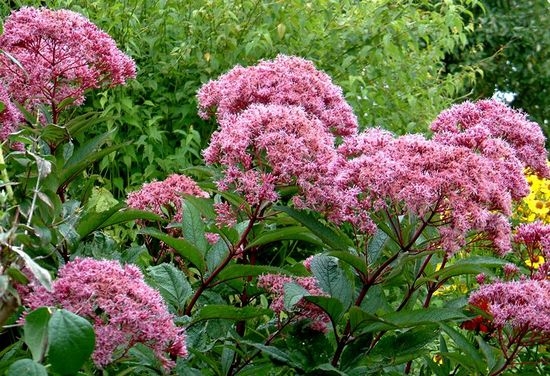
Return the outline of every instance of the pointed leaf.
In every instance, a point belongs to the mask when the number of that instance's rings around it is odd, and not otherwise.
[[[45,307],[41,307],[34,310],[25,316],[25,323],[23,327],[23,336],[25,344],[26,344],[31,352],[34,361],[41,362],[46,352],[47,344],[48,323],[50,319],[51,315],[49,308]]]
[[[271,316],[273,312],[269,309],[252,306],[241,307],[243,308],[220,304],[210,304],[202,307],[193,319],[193,323],[204,320],[215,319],[224,319],[236,321],[246,320],[266,315]]]
[[[345,311],[344,307],[341,302],[341,301],[335,298],[323,296],[305,296],[304,300],[308,301],[314,304],[323,310],[328,315],[335,326],[336,326],[342,317]]]
[[[227,266],[224,270],[220,272],[217,278],[218,280],[223,281],[229,280],[237,278],[253,276],[258,276],[264,274],[291,274],[286,270],[281,268],[261,265],[253,265],[233,264]]]
[[[354,290],[352,283],[343,272],[335,258],[325,255],[316,255],[311,262],[311,270],[318,282],[320,288],[331,296],[340,300],[346,309],[352,304],[352,293]]]
[[[285,240],[300,240],[320,246],[322,246],[322,241],[303,226],[291,226],[289,227],[279,228],[264,233],[259,236],[251,241],[247,246],[248,249],[254,247],[263,245],[275,242],[279,242]]]
[[[50,273],[45,269],[38,264],[26,253],[22,249],[18,247],[12,247],[11,249],[15,252],[24,260],[25,264],[29,269],[35,278],[49,291],[51,291],[51,285],[52,281]]]
[[[465,336],[449,326],[443,323],[439,323],[441,329],[455,342],[456,348],[463,352],[468,360],[469,364],[473,365],[475,369],[479,372],[484,373],[486,372],[486,366],[483,361],[479,353],[475,347],[467,340]]]
[[[144,228],[139,232],[142,234],[151,236],[163,242],[174,249],[180,255],[196,266],[200,273],[204,274],[206,270],[206,263],[201,251],[187,240],[180,238],[174,238],[154,228]]]
[[[195,245],[203,254],[207,251],[208,243],[205,237],[205,225],[200,213],[195,206],[185,201],[183,203],[183,220],[182,224],[183,236],[186,240]]]
[[[171,264],[164,263],[159,265],[153,266],[148,268],[148,275],[153,279],[155,287],[157,288],[166,302],[172,307],[174,312],[184,312],[186,302],[192,293],[192,288],[182,271],[176,268]]]
[[[49,343],[48,354],[48,359],[54,371],[62,375],[73,375],[78,372],[85,362],[90,358],[95,346],[95,335],[92,325],[85,319],[67,310],[61,309],[54,312],[48,324],[48,339]]]

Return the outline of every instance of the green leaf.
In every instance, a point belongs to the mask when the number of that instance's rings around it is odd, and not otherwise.
[[[237,278],[253,276],[258,276],[264,274],[291,274],[286,270],[281,268],[261,265],[253,265],[233,264],[229,265],[220,272],[217,279],[221,281],[224,281]]]
[[[242,343],[249,345],[256,348],[260,350],[265,354],[278,361],[283,363],[288,364],[294,367],[299,367],[299,365],[295,363],[290,355],[278,348],[274,346],[267,346],[263,344],[246,341],[242,341]]]
[[[174,238],[154,228],[145,228],[139,231],[141,234],[148,235],[160,240],[175,250],[179,254],[197,267],[201,274],[204,274],[206,270],[206,264],[202,252],[193,244],[185,239],[179,238]]]
[[[285,206],[275,206],[274,209],[285,213],[305,226],[309,229],[330,248],[334,250],[348,251],[349,247],[353,247],[353,242],[344,234],[340,232],[338,233],[331,228],[323,224],[311,214],[305,211],[298,211],[292,208]]]
[[[36,362],[30,359],[20,359],[11,364],[6,373],[6,376],[48,376],[47,369],[43,365]]]
[[[269,309],[262,308],[260,307],[248,306],[240,308],[223,304],[210,304],[202,307],[193,319],[193,323],[204,320],[217,319],[224,319],[238,321],[246,320],[266,315],[271,316],[273,312]]]
[[[294,282],[289,282],[284,285],[284,306],[286,310],[291,311],[293,310],[294,305],[296,305],[302,298],[306,296],[310,296],[310,294],[305,288],[298,284]]]
[[[311,262],[311,270],[318,282],[320,288],[331,296],[340,300],[346,309],[352,304],[352,293],[354,290],[352,283],[344,273],[335,258],[325,255],[316,255]]]
[[[158,221],[162,221],[162,218],[156,214],[147,211],[132,209],[124,209],[115,212],[97,228],[100,229],[115,225],[132,221],[137,220],[141,220],[153,222]]]
[[[125,204],[121,203],[105,211],[99,212],[92,210],[86,210],[76,225],[75,228],[81,239],[81,240],[93,232],[101,228],[104,223],[115,213],[125,206]]]
[[[50,273],[45,269],[38,264],[26,253],[18,247],[11,247],[11,249],[19,255],[24,261],[26,265],[29,269],[35,278],[49,291],[51,291],[51,285],[52,281]]]
[[[205,231],[205,224],[198,209],[193,205],[184,200],[182,207],[183,217],[182,229],[183,231],[183,237],[197,248],[204,254],[205,254],[208,247],[208,243],[204,235]]]
[[[348,251],[331,251],[326,253],[326,255],[334,257],[346,263],[364,275],[366,275],[368,271],[368,267],[364,259],[357,255],[353,254]]]
[[[392,329],[396,327],[389,323],[384,322],[382,319],[377,316],[367,312],[356,306],[353,306],[348,310],[350,323],[352,333],[355,333],[361,330],[367,332],[370,331],[378,331]],[[363,330],[363,329],[368,325],[367,329]]]
[[[367,250],[368,263],[371,264],[375,263],[378,259],[383,253],[384,246],[386,242],[389,237],[385,232],[378,228],[376,232],[370,241],[368,245]]]
[[[402,333],[388,333],[379,341],[369,355],[373,357],[382,356],[388,365],[402,364],[409,361],[417,358],[429,350],[425,349],[425,346],[435,341],[437,337],[437,331],[432,327],[422,327],[409,330]]]
[[[247,249],[254,247],[285,240],[301,240],[318,246],[322,246],[322,241],[317,237],[309,232],[305,227],[301,226],[292,226],[288,227],[279,228],[263,233],[259,236],[251,241],[247,246]]]
[[[445,321],[456,320],[463,320],[467,318],[462,312],[461,310],[457,310],[445,308],[423,308],[423,309],[394,312],[381,316],[381,319],[398,327],[403,328],[436,323]]]
[[[445,266],[445,268],[441,269],[426,277],[427,280],[432,280],[437,279],[441,280],[460,275],[486,273],[491,274],[490,268],[500,267],[508,262],[501,258],[474,256],[467,257],[469,258],[459,260],[451,265]]]
[[[48,354],[48,359],[54,371],[62,375],[74,375],[90,357],[95,347],[95,335],[92,325],[85,319],[67,310],[61,309],[54,312],[48,324],[48,339],[49,343]]]
[[[159,265],[149,267],[147,270],[149,276],[153,279],[155,287],[157,288],[166,302],[173,308],[175,312],[183,312],[187,299],[192,295],[192,288],[182,271],[170,264],[163,263]]]
[[[308,301],[314,304],[323,310],[330,318],[334,325],[337,325],[343,315],[345,311],[344,307],[340,300],[332,297],[320,296],[304,296],[304,300]]]
[[[25,323],[23,327],[23,338],[25,343],[31,352],[34,361],[41,362],[46,352],[48,340],[48,325],[51,315],[50,309],[47,307],[41,307],[34,310],[25,316]]]
[[[477,349],[467,340],[465,336],[449,326],[443,323],[439,323],[441,328],[454,342],[457,348],[465,354],[465,359],[467,359],[468,364],[460,363],[469,368],[473,368],[479,372],[485,373],[487,368],[482,359]]]

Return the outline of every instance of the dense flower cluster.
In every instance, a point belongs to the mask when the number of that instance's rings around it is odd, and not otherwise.
[[[311,62],[299,57],[279,55],[276,59],[269,61],[262,61],[258,65],[246,68],[237,66],[216,80],[208,83],[201,88],[198,94],[199,106],[199,114],[206,119],[214,112],[220,124],[225,119],[239,114],[253,104],[266,104],[301,107],[308,114],[317,118],[330,131],[337,135],[351,135],[357,133],[357,120],[350,105],[345,101],[341,88],[333,84],[331,78],[325,73],[317,70]]]
[[[0,142],[6,140],[9,135],[10,134],[17,130],[19,122],[23,119],[20,113],[17,109],[12,103],[4,87],[0,82]]]
[[[469,297],[469,302],[474,305],[487,307],[487,311],[492,317],[492,325],[500,329],[510,325],[514,330],[522,333],[526,340],[537,342],[548,342],[550,338],[550,281],[546,279],[534,280],[528,280],[497,282],[483,285]]]
[[[275,313],[280,315],[283,312],[288,311],[285,307],[284,301],[285,285],[293,282],[304,288],[311,296],[327,296],[318,286],[316,279],[313,277],[292,277],[275,274],[269,274],[258,277],[258,287],[266,289],[270,293],[274,295],[270,307]],[[297,314],[294,318],[298,320],[311,320],[309,327],[316,331],[327,332],[330,319],[327,314],[314,304],[301,299],[295,305],[291,311]]]
[[[550,177],[550,170],[546,162],[545,138],[539,125],[527,119],[527,115],[520,111],[515,110],[496,100],[481,100],[474,103],[469,101],[453,106],[449,109],[442,112],[430,126],[434,134],[433,140],[441,143],[464,146],[493,159],[503,159],[512,161],[512,157],[516,157],[524,167],[529,167],[539,175],[543,177]]]
[[[183,217],[182,208],[182,195],[186,194],[198,197],[209,197],[208,193],[204,191],[190,178],[184,175],[173,174],[162,181],[155,181],[144,184],[140,190],[130,193],[127,198],[127,204],[130,208],[142,210],[150,211],[166,219],[176,222],[181,222]]]
[[[173,324],[173,319],[159,293],[144,282],[144,276],[137,267],[130,265],[122,266],[115,261],[76,258],[60,269],[58,277],[53,283],[51,293],[38,283],[33,283],[31,293],[23,297],[23,304],[33,310],[41,306],[57,306],[68,310],[88,319],[92,322],[96,336],[96,347],[92,356],[94,363],[101,368],[125,355],[128,350],[138,342],[151,348],[167,370],[176,364],[166,354],[172,357],[186,357],[187,353],[184,332]]]
[[[347,159],[346,168],[339,170],[339,180],[352,195],[357,188],[362,195],[357,197],[357,203],[351,206],[365,212],[384,211],[395,217],[405,214],[414,214],[426,223],[437,227],[441,236],[442,247],[452,254],[465,245],[465,236],[473,230],[485,233],[498,252],[502,254],[510,250],[510,226],[507,219],[512,210],[512,198],[527,195],[528,187],[524,180],[511,181],[509,174],[505,174],[498,161],[473,152],[464,146],[445,144],[416,135],[408,135],[395,138],[390,133],[379,130],[368,130],[357,137],[347,139],[338,151]],[[520,164],[516,169],[521,175],[522,168]]]
[[[244,195],[250,205],[276,201],[278,197],[276,188],[297,183],[298,185],[316,181],[327,173],[326,165],[334,155],[334,137],[326,130],[321,121],[305,112],[301,107],[291,106],[254,104],[244,110],[237,116],[225,117],[220,123],[221,129],[214,133],[209,146],[204,152],[205,161],[210,164],[218,163],[226,167],[224,178],[217,182],[221,190],[232,189]]]
[[[23,7],[13,12],[5,21],[0,39],[0,49],[8,54],[0,54],[0,81],[4,83],[13,100],[32,110],[40,103],[51,107],[54,113],[67,104],[78,105],[84,101],[84,93],[87,89],[124,84],[127,79],[135,77],[135,65],[132,59],[120,51],[111,37],[81,15],[68,10],[53,10],[42,8]]]

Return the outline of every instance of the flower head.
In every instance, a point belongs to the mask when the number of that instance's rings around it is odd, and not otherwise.
[[[135,344],[141,343],[151,348],[167,369],[172,367],[176,364],[165,355],[187,357],[184,332],[173,324],[173,319],[162,299],[160,293],[147,285],[141,272],[137,267],[130,265],[121,266],[117,261],[97,260],[89,258],[77,258],[60,268],[58,278],[52,283],[52,291],[48,292],[43,286],[37,283],[32,284],[33,291],[24,297],[23,304],[33,310],[41,306],[55,306],[64,308],[90,320],[93,324],[96,337],[96,347],[92,356],[94,363],[99,367],[103,367],[121,357]]]
[[[129,193],[127,200],[127,204],[130,208],[149,211],[176,222],[181,222],[182,218],[182,195],[186,194],[198,197],[209,197],[208,193],[204,191],[190,178],[184,175],[174,174],[162,181],[155,181],[144,184],[140,190]]]
[[[338,181],[333,186],[343,186],[342,192],[348,192],[346,205],[361,212],[385,212],[395,216],[411,214],[421,218],[428,224],[438,228],[441,239],[441,246],[450,253],[454,253],[464,246],[466,236],[472,231],[482,231],[499,255],[510,251],[510,225],[507,220],[512,208],[512,196],[522,190],[521,181],[511,182],[509,173],[503,174],[504,167],[499,161],[484,157],[463,146],[443,144],[419,135],[410,135],[395,137],[388,132],[374,129],[346,139],[337,151],[346,159],[344,163],[328,174]],[[337,204],[335,208],[345,213],[348,208]],[[527,189],[525,181],[522,188]]]
[[[496,100],[482,100],[474,103],[467,101],[442,112],[431,125],[431,129],[434,133],[434,140],[449,144],[466,146],[483,154],[496,158],[503,158],[510,159],[507,149],[502,143],[507,144],[515,156],[525,167],[529,167],[539,175],[545,177],[550,176],[550,170],[546,163],[545,138],[539,125],[527,119],[527,115],[520,111],[515,110]]]
[[[315,182],[327,172],[326,167],[335,154],[334,137],[325,128],[319,119],[310,115],[301,107],[293,106],[253,104],[236,116],[225,117],[220,122],[221,128],[213,134],[209,147],[203,152],[207,163],[218,163],[225,168],[225,176],[217,183],[221,190],[232,189],[244,195],[249,204],[258,204],[262,202],[274,202],[278,197],[275,188],[294,184],[303,185]]]
[[[87,89],[124,84],[127,79],[135,77],[135,65],[132,59],[120,51],[111,37],[99,29],[87,19],[79,14],[68,10],[52,10],[44,8],[23,7],[13,13],[6,19],[0,39],[0,48],[16,59],[17,63],[5,54],[0,55],[0,79],[7,87],[14,100],[32,110],[39,104],[51,105],[53,110],[58,110],[69,102],[73,105],[80,105],[84,100],[84,93]]]
[[[6,140],[9,135],[17,130],[19,124],[22,120],[22,116],[15,106],[12,103],[6,90],[0,82],[0,142]]]
[[[498,282],[482,285],[478,290],[471,294],[469,302],[474,305],[479,305],[485,302],[487,306],[487,312],[491,314],[493,318],[492,324],[499,329],[509,325],[516,330],[525,332],[529,331],[533,339],[547,342],[550,338],[550,281],[545,279],[543,280],[536,280],[528,279],[519,281]]]
[[[319,119],[325,128],[337,135],[349,135],[357,133],[357,120],[350,105],[346,102],[340,88],[333,84],[329,76],[323,72],[317,70],[311,62],[304,59],[292,56],[279,55],[276,59],[262,62],[255,66],[245,67],[237,66],[219,78],[204,85],[198,92],[199,112],[202,117],[207,118],[214,113],[219,120],[239,114],[253,104],[259,104],[302,107],[305,112]]]

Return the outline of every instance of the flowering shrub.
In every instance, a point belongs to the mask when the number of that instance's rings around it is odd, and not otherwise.
[[[42,126],[23,144],[29,155],[23,164],[14,152],[0,172],[6,188],[2,227],[14,227],[1,241],[2,286],[6,286],[0,320],[13,314],[20,300],[31,312],[26,313],[22,339],[11,348],[20,359],[14,362],[7,351],[0,360],[13,375],[23,366],[58,372],[60,349],[70,350],[73,339],[84,337],[67,325],[54,331],[62,320],[94,327],[96,345],[89,365],[87,352],[79,353],[80,361],[60,373],[72,374],[79,369],[102,369],[107,373],[170,372],[177,375],[298,374],[479,374],[498,375],[516,366],[518,359],[545,367],[529,350],[547,342],[549,229],[541,221],[513,227],[510,220],[514,206],[530,192],[523,171],[528,168],[544,178],[550,173],[541,129],[523,114],[492,100],[465,102],[442,112],[431,125],[431,137],[411,134],[398,137],[379,128],[361,130],[341,90],[309,61],[284,54],[250,67],[236,67],[198,92],[199,115],[217,120],[218,128],[203,153],[207,166],[191,170],[204,179],[199,185],[185,175],[173,174],[165,180],[145,184],[122,204],[82,213],[91,187],[82,171],[101,156],[117,150],[118,145],[106,146],[110,133],[100,134],[74,150],[72,132],[85,132],[87,120]],[[58,92],[45,91],[48,96],[13,93],[6,77],[7,96],[35,108],[34,98],[46,103],[57,122],[66,94],[78,104],[81,93],[72,82]],[[100,229],[136,220],[142,228],[127,243],[99,242]],[[76,15],[24,8],[22,14],[59,18],[61,25]],[[118,82],[109,69],[98,75],[98,83]],[[165,245],[178,257],[157,258]],[[478,290],[464,296],[474,285],[469,275],[477,275]],[[24,184],[11,184],[10,179],[24,176]],[[14,68],[8,55],[3,67]],[[86,183],[79,197],[79,186],[72,181]],[[123,261],[105,261],[99,254]],[[146,270],[147,286],[138,265]],[[31,196],[30,204],[16,199]],[[122,68],[124,78],[134,74]],[[79,258],[84,252],[95,258]],[[90,344],[90,335],[80,342]]]
[[[81,105],[84,100],[84,92],[89,89],[98,88],[104,85],[116,86],[125,83],[127,79],[135,77],[135,65],[131,58],[119,51],[111,37],[81,15],[67,10],[52,10],[45,8],[22,7],[7,18],[3,26],[3,32],[0,38],[0,48],[4,53],[0,55],[0,80],[9,92],[13,99],[32,111],[37,110],[39,103],[51,107],[53,123],[57,123],[60,112],[70,105]]]
[[[31,290],[23,299],[23,304],[31,310],[43,306],[62,307],[90,320],[93,324],[97,339],[95,351],[92,356],[94,363],[101,368],[124,357],[133,346],[139,343],[149,346],[167,369],[172,368],[175,364],[166,354],[172,357],[187,356],[185,337],[181,329],[174,326],[173,319],[158,292],[147,285],[139,269],[131,265],[122,266],[116,261],[85,259],[77,259],[60,268],[58,278],[52,283],[52,291],[47,291],[41,284],[30,284]]]

